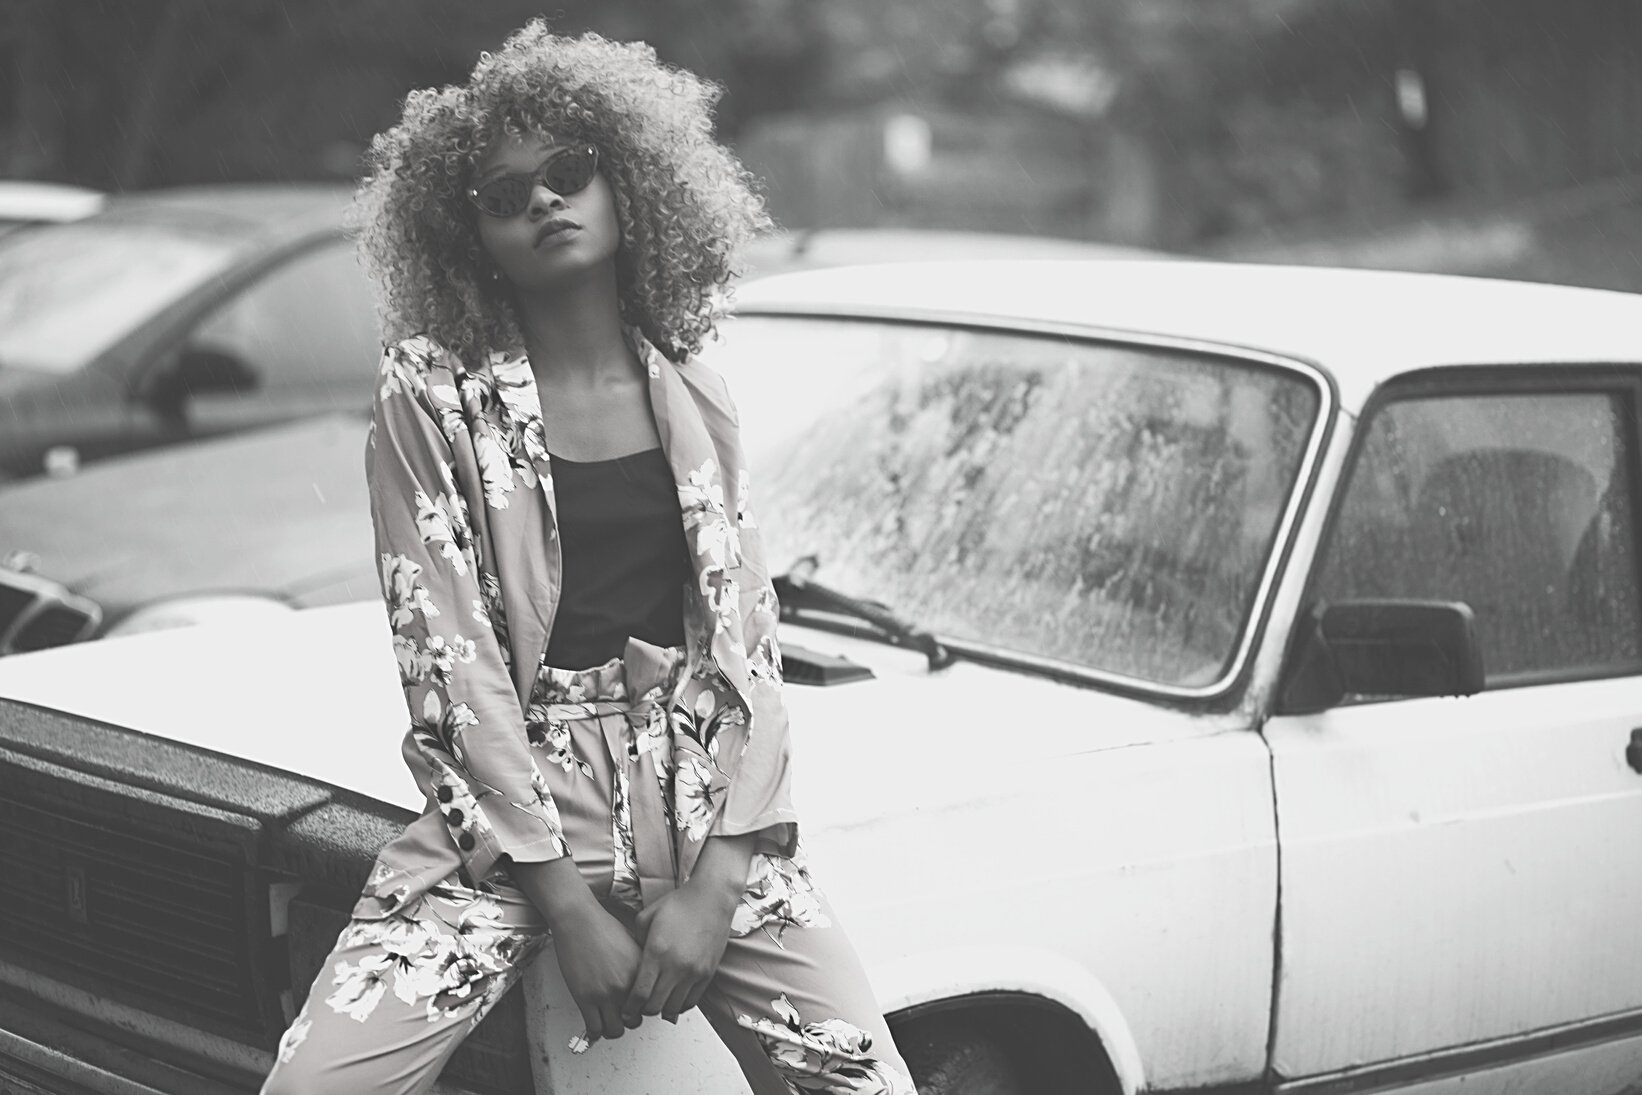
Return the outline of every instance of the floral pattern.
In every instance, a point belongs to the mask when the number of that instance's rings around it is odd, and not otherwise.
[[[613,853],[611,899],[635,911],[641,909],[643,904],[640,887],[631,809],[631,781],[626,771],[619,770],[615,773],[612,808],[612,845]]]
[[[306,1039],[313,1023],[308,1016],[306,1006],[295,1020],[282,1036],[277,1049],[276,1058],[279,1064],[289,1063],[293,1058],[296,1051]]]
[[[519,964],[535,943],[529,936],[505,925],[495,898],[482,892],[435,888],[415,907],[381,920],[353,920],[338,941],[338,952],[357,952],[357,960],[335,962],[330,983],[333,990],[324,1001],[333,1011],[361,1024],[367,1021],[389,994],[402,1004],[421,1009],[430,1023],[461,1017],[475,1025],[516,978]]]
[[[416,580],[423,568],[403,555],[383,553],[381,557],[382,584],[388,608],[390,625],[397,630],[411,623],[418,612],[425,617],[439,616],[439,610],[430,600],[428,590]]]
[[[709,761],[694,752],[682,751],[676,754],[673,785],[674,795],[675,827],[691,841],[698,842],[705,838],[714,818],[719,791],[715,786],[714,771]]]
[[[417,528],[425,545],[437,545],[436,549],[460,577],[468,574],[472,566],[473,545],[464,510],[459,495],[452,493],[440,493],[431,497],[421,490],[415,490],[414,495]]]
[[[552,478],[537,384],[526,357],[493,352],[468,361],[419,335],[384,350],[367,456],[372,507],[393,649],[410,716],[406,758],[430,805],[448,824],[389,845],[382,855],[395,871],[382,883],[412,900],[432,881],[463,867],[477,883],[492,877],[502,859],[538,861],[569,853],[552,791],[558,778],[588,780],[594,770],[562,719],[547,716],[551,705],[579,703],[574,681],[556,682],[539,670],[562,579]],[[663,713],[634,728],[633,753],[650,758],[664,799],[655,824],[672,848],[670,870],[685,878],[711,833],[767,831],[784,854],[796,848],[796,821],[788,786],[786,715],[781,703],[774,595],[767,578],[731,401],[716,373],[692,361],[670,364],[633,328],[626,333],[647,366],[650,400],[673,473],[694,574],[685,603],[686,667],[648,707]],[[426,838],[440,830],[452,840],[447,851]],[[361,910],[387,905],[378,893]]]
[[[737,1015],[737,1023],[755,1034],[769,1059],[795,1092],[831,1095],[917,1095],[909,1076],[871,1056],[872,1037],[860,1028],[837,1018],[805,1024],[784,993],[770,1002],[775,1019]]]
[[[832,925],[821,905],[818,894],[800,853],[793,858],[756,854],[750,866],[747,889],[732,917],[731,935],[741,937],[762,929],[779,943],[781,934],[789,927],[824,928]]]

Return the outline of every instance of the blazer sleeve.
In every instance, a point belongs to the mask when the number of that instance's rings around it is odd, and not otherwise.
[[[454,387],[430,381],[429,361],[437,353],[424,338],[391,345],[384,351],[367,454],[368,493],[394,650],[411,721],[402,752],[429,803],[439,810],[473,880],[483,880],[504,856],[516,862],[548,861],[568,854],[558,811],[528,747],[523,716],[504,652],[481,592],[481,555],[458,478],[456,453],[442,428],[463,431]]]

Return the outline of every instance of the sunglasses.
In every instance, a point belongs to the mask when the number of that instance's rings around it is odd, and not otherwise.
[[[529,205],[535,185],[539,182],[561,197],[586,189],[596,175],[598,163],[597,150],[592,144],[570,146],[554,151],[532,171],[504,173],[467,190],[468,199],[485,215],[498,218],[512,217],[525,210]]]

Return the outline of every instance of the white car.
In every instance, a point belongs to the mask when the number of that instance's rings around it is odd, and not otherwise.
[[[1615,1095],[1642,1082],[1642,859],[1625,834],[1642,833],[1642,580],[1636,529],[1642,489],[1642,298],[1589,290],[1416,275],[1184,263],[1019,262],[819,270],[746,285],[715,358],[731,379],[754,472],[754,509],[783,582],[783,640],[806,843],[927,1093],[1230,1092]],[[382,607],[371,601],[281,614],[249,632],[209,625],[20,654],[0,664],[0,1090],[121,1092],[253,1091],[379,845],[422,804],[394,755],[405,720]],[[741,1080],[697,1020],[568,1054],[574,1014],[550,959],[482,1025],[444,1075],[454,1091],[737,1092]]]

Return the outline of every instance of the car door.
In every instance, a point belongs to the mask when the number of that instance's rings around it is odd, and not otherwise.
[[[1642,615],[1636,529],[1638,377],[1623,370],[1436,371],[1381,394],[1365,413],[1340,497],[1311,579],[1309,605],[1363,597],[1459,600],[1471,605],[1486,678],[1485,691],[1470,698],[1352,698],[1320,714],[1271,717],[1264,731],[1273,754],[1281,850],[1281,942],[1273,1067],[1284,1080],[1336,1078],[1329,1091],[1365,1090],[1392,1083],[1424,1091],[1601,1093],[1622,1091],[1642,1076],[1642,862],[1634,843],[1642,828],[1642,760],[1626,751],[1642,720]]]
[[[367,412],[381,345],[369,285],[350,242],[338,239],[289,257],[210,312],[155,364],[146,384],[148,429],[163,431],[180,425],[189,436],[209,436],[333,411]]]

